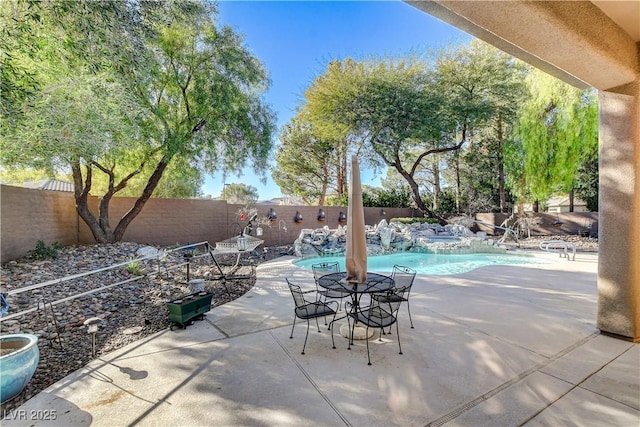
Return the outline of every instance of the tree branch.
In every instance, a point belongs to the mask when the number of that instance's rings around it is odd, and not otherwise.
[[[429,155],[434,154],[455,151],[460,149],[466,141],[467,124],[466,123],[463,125],[462,136],[460,141],[458,144],[451,146],[439,148],[428,150],[419,155],[412,167],[411,172],[411,176],[415,175],[416,170],[424,158]]]

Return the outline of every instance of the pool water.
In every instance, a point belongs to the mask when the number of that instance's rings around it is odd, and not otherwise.
[[[444,254],[422,253],[403,252],[384,255],[372,256],[367,257],[367,267],[368,271],[387,272],[392,272],[393,266],[397,264],[413,268],[418,274],[441,275],[451,275],[465,273],[481,267],[492,265],[511,265],[534,264],[541,263],[540,259],[526,255],[500,254]],[[345,271],[345,259],[343,255],[334,257],[320,257],[303,259],[295,262],[297,266],[311,270],[311,265],[320,262],[339,262],[341,270]]]

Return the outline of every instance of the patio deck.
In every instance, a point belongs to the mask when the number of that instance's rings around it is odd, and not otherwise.
[[[337,349],[332,349],[330,332],[311,329],[305,355],[300,355],[306,324],[297,322],[293,340],[289,340],[294,303],[283,277],[313,289],[313,273],[295,267],[288,256],[258,266],[256,287],[238,300],[213,309],[204,320],[182,330],[166,330],[102,357],[47,389],[20,407],[13,420],[3,419],[3,426],[25,425],[44,426],[202,425],[319,426],[428,425],[439,426],[549,426],[568,425],[591,426],[640,426],[640,345],[601,335],[595,326],[597,254],[579,253],[574,262],[547,253],[539,256],[550,263],[521,266],[492,266],[455,276],[417,276],[411,295],[411,307],[415,329],[410,329],[406,308],[399,310],[403,355],[399,355],[395,338],[370,341],[372,366],[367,365],[365,342],[358,342],[349,352],[346,340],[336,334]],[[55,420],[38,420],[48,411],[55,411]]]

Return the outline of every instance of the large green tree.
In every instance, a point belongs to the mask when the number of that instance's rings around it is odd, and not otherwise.
[[[440,87],[447,93],[448,113],[456,123],[456,130],[459,139],[469,141],[464,148],[449,158],[450,167],[455,174],[454,186],[458,200],[464,195],[467,202],[467,212],[471,213],[480,210],[492,210],[495,206],[501,211],[506,211],[508,197],[505,185],[504,154],[505,146],[510,139],[518,107],[521,103],[524,92],[524,65],[508,55],[482,42],[474,41],[470,45],[444,51],[437,58],[436,65]]]
[[[258,201],[258,190],[254,186],[241,183],[232,183],[230,184],[225,184],[222,193],[222,198],[232,204],[238,204],[251,205]]]
[[[538,200],[544,201],[555,192],[571,192],[576,185],[579,167],[586,163],[595,161],[597,157],[598,106],[595,94],[590,90],[582,91],[534,68],[527,77],[528,97],[521,107],[516,132],[516,138],[510,148],[510,184],[514,191],[520,195],[521,199]]]
[[[24,2],[9,8],[3,6],[3,28],[10,23],[25,30],[4,32],[15,39],[3,42],[10,50],[3,59],[12,64],[7,74],[8,108],[3,108],[2,125],[9,131],[1,138],[3,163],[59,170],[65,168],[73,175],[77,213],[88,224],[97,242],[119,241],[130,223],[138,215],[172,163],[190,171],[212,172],[220,168],[238,171],[250,160],[258,174],[263,174],[272,145],[275,118],[260,96],[268,84],[266,72],[258,60],[243,47],[241,38],[229,28],[218,28],[214,20],[216,9],[206,2],[113,2],[106,4],[80,0],[71,7],[54,2]],[[113,227],[109,218],[109,201],[142,174],[145,182],[132,207]],[[98,216],[90,211],[87,203],[95,174],[104,174],[107,184],[101,195]]]
[[[432,153],[449,150],[457,144],[438,143],[446,125],[440,120],[443,116],[441,112],[444,96],[438,91],[424,62],[412,59],[356,61],[349,59],[330,63],[327,72],[315,80],[305,94],[309,114],[318,128],[337,137],[351,142],[352,152],[375,165],[394,168],[409,183],[416,205],[429,215],[434,215],[423,202],[415,175],[420,170],[423,158]]]
[[[272,171],[272,177],[283,193],[299,196],[308,204],[326,205],[328,194],[338,194],[347,190],[339,185],[339,177],[344,175],[343,169],[345,156],[342,144],[338,143],[331,139],[322,137],[310,121],[304,118],[305,114],[302,110],[281,130],[280,137],[281,143],[277,150],[276,157],[276,164]]]
[[[314,80],[305,94],[305,106],[312,121],[322,134],[334,136],[350,142],[353,151],[374,165],[392,168],[409,184],[415,205],[428,216],[439,216],[425,202],[425,182],[431,182],[433,202],[431,207],[436,207],[441,180],[440,173],[442,155],[460,150],[485,128],[492,125],[499,127],[492,137],[502,143],[509,122],[513,116],[516,95],[511,92],[517,85],[515,62],[507,56],[478,42],[469,46],[441,52],[433,63],[413,58],[358,61],[350,59],[330,62],[326,72]],[[459,171],[455,183],[459,189],[462,181]],[[498,164],[494,167],[496,176],[503,175]],[[472,193],[467,199],[476,199]]]

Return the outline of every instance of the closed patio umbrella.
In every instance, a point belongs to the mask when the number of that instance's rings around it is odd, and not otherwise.
[[[364,212],[362,197],[361,182],[358,162],[354,155],[352,158],[350,184],[349,190],[347,224],[346,247],[346,263],[347,281],[353,283],[363,283],[367,281],[367,253]]]

